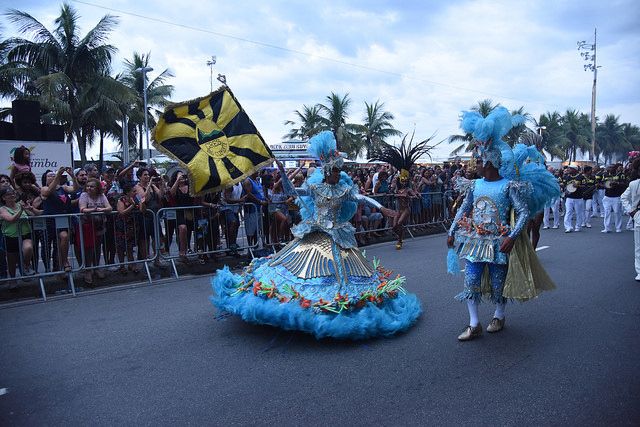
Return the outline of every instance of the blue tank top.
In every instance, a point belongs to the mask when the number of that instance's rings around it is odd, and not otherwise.
[[[252,186],[252,194],[258,199],[262,201],[265,200],[264,195],[263,188],[261,184],[257,182],[250,178],[248,178],[248,179]]]

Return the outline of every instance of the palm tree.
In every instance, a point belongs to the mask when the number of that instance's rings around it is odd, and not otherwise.
[[[137,71],[138,69],[148,67],[150,59],[150,53],[144,54],[140,54],[134,51],[133,59],[124,61],[125,70],[121,77],[121,81],[127,86],[133,90],[137,98],[134,109],[129,113],[129,117],[132,123],[138,128],[139,147],[139,156],[143,154],[144,127],[144,79],[141,71]],[[156,124],[155,116],[159,116],[162,112],[162,109],[169,103],[169,99],[173,93],[174,87],[165,83],[167,79],[174,76],[169,69],[166,69],[151,81],[147,81],[147,118],[149,127],[153,128]]]
[[[508,145],[512,147],[517,144],[519,140],[521,135],[526,132],[530,131],[526,126],[526,122],[531,122],[533,120],[530,114],[524,111],[524,107],[522,106],[516,110],[512,110],[511,113],[513,115],[518,115],[523,116],[525,120],[524,122],[513,127],[510,130],[504,138]]]
[[[596,159],[599,159],[599,155],[602,154],[606,163],[611,163],[616,160],[625,158],[626,154],[633,149],[632,144],[625,139],[624,129],[623,125],[618,122],[618,117],[612,114],[605,115],[604,122],[600,123],[596,128]]]
[[[82,162],[86,162],[86,153],[87,143],[90,139],[90,124],[87,120],[95,107],[92,85],[108,86],[115,81],[109,75],[111,59],[117,48],[106,43],[108,36],[117,23],[117,18],[106,14],[84,37],[80,37],[78,25],[79,18],[75,10],[67,4],[62,4],[60,15],[54,22],[55,26],[52,32],[28,13],[12,9],[5,14],[9,21],[19,26],[20,33],[31,35],[32,40],[21,38],[12,38],[5,40],[6,54],[10,74],[15,87],[22,91],[25,95],[35,95],[44,107],[50,110],[53,120],[64,125],[68,141],[72,143],[75,136]]]
[[[293,112],[297,117],[300,127],[295,128],[296,122],[290,120],[284,121],[284,125],[293,127],[283,138],[291,140],[292,139],[299,139],[303,141],[306,141],[320,131],[322,121],[322,117],[320,114],[320,105],[315,105],[311,107],[304,105],[302,111],[297,110]]]
[[[562,127],[562,117],[560,113],[556,111],[552,112],[548,112],[540,116],[539,120],[535,123],[537,128],[541,130],[541,134],[543,138],[543,149],[548,152],[552,161],[557,157],[563,161],[566,160],[565,152],[563,147],[565,143],[564,134]]]
[[[562,127],[564,134],[564,142],[565,158],[569,159],[569,161],[576,161],[578,151],[583,153],[588,151],[590,147],[590,124],[588,116],[573,109],[568,109],[562,119]]]
[[[366,155],[368,160],[373,152],[379,150],[389,137],[402,135],[402,132],[394,128],[390,121],[394,119],[393,113],[383,111],[384,103],[380,103],[378,99],[374,104],[369,104],[365,101],[366,114],[363,119],[364,124],[360,126],[361,138],[366,148]]]
[[[448,143],[462,143],[450,153],[450,156],[457,156],[461,151],[470,152],[474,150],[474,139],[471,133],[466,133],[463,135],[450,135],[448,139]],[[484,117],[485,117],[501,104],[498,103],[494,105],[492,100],[488,99],[483,99],[485,100],[479,101],[477,105],[471,107],[471,110],[479,112]]]
[[[359,125],[347,123],[348,112],[351,102],[347,93],[342,97],[332,92],[331,95],[326,97],[327,105],[319,104],[318,106],[322,115],[320,130],[329,130],[333,132],[336,137],[338,151],[345,151],[350,156],[358,154],[362,150],[363,142],[357,133]]]
[[[640,149],[640,129],[638,126],[632,125],[628,123],[623,123],[623,130],[624,138],[627,143],[631,145],[632,149],[636,150]]]

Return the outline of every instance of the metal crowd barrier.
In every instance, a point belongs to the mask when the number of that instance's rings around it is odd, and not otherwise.
[[[453,196],[451,191],[437,192],[421,193],[415,198],[411,198],[407,201],[410,212],[409,219],[403,226],[410,236],[414,237],[412,231],[419,227],[432,226],[442,226],[445,231],[447,230],[446,224],[451,218],[451,207]],[[264,233],[267,246],[275,252],[284,244],[293,239],[289,228],[299,222],[299,210],[283,202],[268,203],[268,215]],[[370,208],[364,204],[360,204],[356,213],[352,219],[352,223],[356,228],[356,236],[367,236],[371,233],[387,232],[392,230],[393,220],[385,217],[374,208]],[[395,210],[399,210],[399,201],[397,196],[393,194],[379,194],[369,196],[385,207]]]
[[[292,239],[291,227],[301,220],[298,207],[280,202],[264,206],[247,203],[239,204],[219,204],[214,206],[166,207],[156,211],[134,212],[124,216],[115,211],[110,213],[47,215],[29,217],[29,233],[22,233],[32,242],[33,250],[31,266],[36,273],[32,275],[25,275],[23,251],[18,249],[17,258],[7,254],[5,237],[0,235],[0,286],[18,277],[5,277],[9,262],[16,264],[22,280],[38,280],[42,300],[48,300],[44,279],[63,274],[70,291],[75,297],[77,289],[73,274],[91,271],[101,276],[105,270],[137,272],[139,264],[143,264],[148,282],[153,283],[149,263],[163,268],[168,261],[176,278],[180,277],[175,262],[180,259],[188,264],[199,258],[204,263],[210,257],[222,254],[233,255],[245,251],[252,257],[258,248],[269,248],[274,252]],[[450,192],[421,193],[418,198],[409,199],[410,216],[404,227],[413,238],[411,230],[422,226],[440,224],[446,229],[445,223],[451,219],[454,194]],[[353,219],[357,235],[384,232],[392,229],[393,221],[362,205]],[[383,206],[398,210],[398,200],[393,194],[373,195]],[[24,248],[26,238],[18,237],[18,248]],[[59,250],[67,245],[66,258]],[[64,269],[64,258],[69,262],[69,268]]]
[[[158,241],[163,240],[164,248],[157,251],[161,260],[170,261],[175,278],[179,277],[175,261],[179,260],[187,264],[194,262],[196,257],[204,264],[210,255],[225,254],[236,254],[246,250],[253,258],[253,251],[258,248],[260,244],[264,244],[263,227],[263,218],[261,206],[249,203],[242,204],[223,204],[212,207],[195,206],[185,207],[168,207],[159,209],[156,215]],[[175,233],[177,248],[173,248],[173,239]]]
[[[38,280],[43,301],[48,300],[44,279],[57,276],[66,280],[70,291],[75,297],[77,289],[73,274],[99,271],[98,280],[106,277],[105,269],[119,268],[123,269],[132,264],[143,264],[150,284],[151,278],[147,263],[156,259],[156,253],[134,259],[130,255],[127,260],[119,250],[122,243],[129,245],[131,238],[136,239],[135,244],[140,252],[139,244],[144,244],[156,231],[155,214],[148,212],[134,212],[124,217],[116,212],[107,213],[43,215],[35,216],[20,220],[17,259],[7,251],[8,237],[0,236],[4,250],[0,257],[0,284],[6,284],[18,280],[17,272],[20,272],[20,280],[28,282],[32,280]],[[32,248],[31,262],[25,266],[24,253],[28,247]],[[122,220],[129,218],[131,229],[129,233],[122,229]],[[8,268],[10,263],[16,266],[16,276],[11,277]],[[27,267],[35,274],[27,274]],[[66,245],[66,253],[60,249]]]

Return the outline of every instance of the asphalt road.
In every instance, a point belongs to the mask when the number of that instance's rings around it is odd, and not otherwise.
[[[425,312],[415,327],[398,337],[360,342],[318,341],[304,334],[247,324],[234,317],[219,316],[207,300],[211,292],[208,278],[193,279],[9,308],[0,309],[0,425],[320,425],[640,425],[640,372],[638,368],[640,304],[640,283],[634,282],[632,233],[600,234],[597,219],[592,230],[566,235],[560,230],[543,231],[539,257],[559,287],[534,301],[508,305],[506,328],[499,334],[486,334],[473,342],[461,343],[455,339],[467,322],[466,307],[451,298],[461,289],[461,278],[446,276],[444,236],[434,236],[408,240],[401,252],[388,243],[367,249],[367,255],[381,257],[385,266],[407,276],[409,290],[419,295]],[[486,326],[493,312],[490,304],[481,305],[481,322]]]

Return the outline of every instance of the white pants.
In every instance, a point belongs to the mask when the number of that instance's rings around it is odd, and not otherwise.
[[[551,207],[544,209],[543,224],[544,227],[547,228],[549,227],[550,217],[553,213],[553,227],[558,229],[560,222],[560,199],[557,199],[552,205]]]
[[[640,276],[640,227],[635,227],[634,230],[634,234],[635,256],[635,266],[636,274]]]
[[[604,230],[608,231],[612,231],[611,227],[612,213],[616,231],[621,231],[622,227],[622,206],[621,202],[620,197],[609,197],[605,196],[603,199],[604,213]]]
[[[588,225],[591,226],[591,218],[592,212],[596,212],[593,210],[594,202],[593,204],[593,199],[586,199],[585,201],[584,199],[585,207],[585,211],[583,217],[583,221],[581,225],[584,227]]]
[[[605,189],[597,189],[594,193],[593,199],[594,201],[594,215],[595,215],[599,214],[602,218],[604,215],[604,210],[603,201]]]
[[[565,207],[564,226],[565,230],[572,230],[579,231],[581,226],[584,221],[583,217],[585,212],[584,203],[584,199],[578,199],[566,198],[565,203]],[[572,227],[572,222],[574,216],[575,218],[575,227],[576,228]]]

